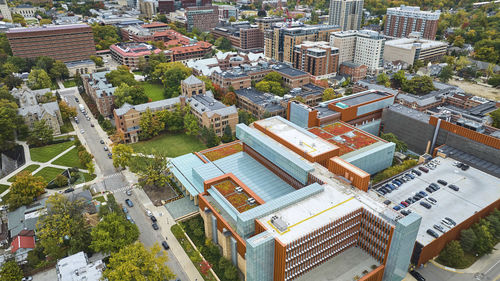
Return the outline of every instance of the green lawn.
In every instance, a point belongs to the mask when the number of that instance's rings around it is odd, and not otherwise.
[[[30,173],[34,171],[41,166],[36,164],[35,164],[31,164],[33,165],[30,165],[23,169],[21,172],[27,171],[31,172]],[[16,176],[17,176],[17,174],[11,177],[7,180],[9,182],[13,182],[14,181]]]
[[[60,128],[61,132],[61,134],[70,133],[68,132],[73,132],[74,130],[73,126],[72,125],[70,120],[69,119],[65,119],[63,124]]]
[[[31,158],[33,161],[42,162],[47,162],[59,154],[73,145],[75,143],[72,141],[66,141],[68,142],[59,143],[45,146],[41,147],[31,148],[30,150]]]
[[[57,175],[61,174],[64,170],[62,169],[51,167],[46,167],[44,168],[35,174],[35,176],[40,176],[44,178],[47,182],[49,182],[54,179]]]
[[[74,183],[75,185],[86,182],[90,181],[96,178],[96,175],[94,174],[92,174],[80,172],[80,178]]]
[[[52,81],[52,84],[50,88],[52,89],[50,90],[55,90],[59,89],[59,86],[57,82],[56,81]]]
[[[208,148],[197,138],[192,136],[188,136],[184,134],[165,134],[146,141],[142,141],[134,144],[130,144],[133,148],[135,152],[149,153],[153,150],[164,153],[168,157],[175,157],[189,153],[198,151]]]
[[[0,195],[2,193],[9,188],[9,185],[6,185],[0,184]]]
[[[146,95],[153,101],[157,101],[160,100],[165,99],[163,93],[164,93],[164,89],[163,85],[159,84],[153,84],[145,82],[144,82],[140,84],[144,87]]]
[[[142,71],[133,71],[132,73],[135,75],[141,75],[142,77],[143,73]]]
[[[93,198],[93,199],[102,203],[106,202],[105,198],[103,197],[105,196],[98,196],[100,197]]]
[[[58,165],[70,167],[77,167],[81,169],[87,169],[79,162],[78,151],[76,147],[75,147],[63,155],[53,162],[53,164]]]
[[[76,81],[73,79],[69,80],[63,81],[63,84],[65,88],[75,87],[76,85]]]

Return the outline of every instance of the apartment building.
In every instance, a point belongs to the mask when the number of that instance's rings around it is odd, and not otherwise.
[[[157,21],[149,23],[140,25],[141,27],[146,29],[152,32],[156,32],[168,30],[170,29],[169,25],[165,23],[161,22],[155,22]]]
[[[134,70],[138,68],[141,57],[148,59],[150,54],[157,54],[163,51],[151,45],[145,43],[127,42],[110,45],[110,49],[111,55],[114,60],[122,65],[127,65],[130,69]]]
[[[339,50],[338,48],[330,46],[328,42],[321,41],[315,42],[305,41],[305,42],[294,47],[294,60],[293,67],[300,70],[307,72],[319,79],[335,76],[338,68]]]
[[[13,55],[25,58],[35,58],[41,56],[48,56],[64,62],[88,59],[92,55],[96,53],[91,26],[84,24],[74,24],[72,25],[44,26],[40,27],[18,28],[9,29],[6,33]]]
[[[158,11],[163,14],[169,14],[167,13],[173,12],[180,9],[185,9],[189,7],[203,6],[210,5],[211,5],[212,1],[210,0],[203,0],[199,1],[193,0],[162,0],[158,1]]]
[[[364,0],[331,0],[329,8],[329,25],[335,25],[340,26],[342,31],[352,30],[356,30],[360,29],[363,9]]]
[[[111,71],[106,71],[102,72],[99,72],[87,74],[81,76],[83,84],[86,94],[90,96],[95,102],[98,110],[101,115],[106,116],[111,116],[113,113],[115,96],[113,94],[116,89],[112,84],[108,82],[105,75]]]
[[[370,75],[377,75],[383,68],[383,58],[385,42],[385,38],[381,36],[378,32],[367,30],[361,30],[359,31],[353,30],[351,31],[346,31],[336,32],[331,35],[330,44],[339,49],[339,65],[345,62],[354,62],[354,63],[367,66],[367,70]]]
[[[234,133],[238,122],[238,111],[235,105],[227,106],[214,98],[212,91],[208,91],[204,94],[191,96],[190,98],[186,98],[187,103],[190,105],[191,111],[196,117],[200,125],[201,126],[214,129],[215,133],[220,137],[224,135],[224,130],[228,125]]]
[[[364,79],[367,75],[367,66],[365,65],[358,64],[353,62],[345,61],[340,66],[339,72],[341,75],[345,75],[351,77],[351,81],[354,82]]]
[[[284,22],[284,18],[280,17],[260,17],[255,19],[255,23],[257,24],[259,29],[264,32],[265,30],[273,28],[272,27],[272,26],[278,23],[282,23]]]
[[[139,8],[141,15],[145,17],[145,18],[152,19],[153,17],[156,13],[157,7],[157,3],[159,3],[152,0],[138,0],[139,6]]]
[[[194,7],[190,7],[186,8],[185,14],[186,20],[186,27],[188,31],[192,31],[194,27],[203,32],[207,32],[216,27],[219,21],[218,18],[219,17],[218,12],[218,6],[211,6],[207,5],[207,6]]]
[[[384,29],[384,35],[392,37],[408,37],[411,32],[420,32],[423,38],[431,40],[435,39],[440,15],[440,11],[421,11],[419,6],[408,6],[402,5],[399,7],[387,8],[385,28]]]
[[[390,40],[385,42],[384,53],[383,57],[385,61],[393,62],[399,60],[407,63],[412,66],[416,60],[420,60],[429,62],[438,61],[446,54],[448,44],[444,42],[425,39],[411,38],[399,38],[401,39]]]
[[[264,53],[266,57],[279,61],[292,64],[294,55],[293,54],[294,46],[298,45],[306,41],[329,41],[330,35],[332,33],[340,30],[339,26],[331,25],[313,25],[315,26],[304,25],[288,27],[285,23],[274,25],[271,29],[264,31]]]
[[[228,39],[231,43],[238,51],[249,52],[249,51],[256,52],[260,52],[264,50],[264,37],[263,33],[256,25],[252,25],[245,21],[246,22],[235,22],[231,23],[221,24],[214,28],[211,32],[215,38],[224,37]]]

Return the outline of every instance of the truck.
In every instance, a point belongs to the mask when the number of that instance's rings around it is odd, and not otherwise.
[[[79,104],[79,108],[82,113],[85,112],[85,108],[84,108],[83,104]]]

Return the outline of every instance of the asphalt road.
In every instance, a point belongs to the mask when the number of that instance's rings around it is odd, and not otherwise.
[[[482,272],[472,273],[457,273],[445,270],[438,267],[431,263],[430,263],[424,268],[416,270],[423,275],[427,280],[434,281],[496,281],[500,280],[500,261],[492,259],[490,263]]]

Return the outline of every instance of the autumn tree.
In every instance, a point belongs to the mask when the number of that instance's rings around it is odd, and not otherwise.
[[[15,260],[10,260],[5,262],[2,266],[0,270],[0,280],[5,281],[21,281],[24,276],[24,273]]]
[[[228,92],[224,97],[223,102],[224,104],[229,105],[235,105],[237,102],[237,97],[235,93],[233,92]]]
[[[336,98],[341,97],[341,94],[337,93],[331,88],[328,88],[323,91],[322,100],[322,101],[326,101],[331,100]]]
[[[124,144],[118,144],[113,146],[112,150],[113,156],[113,164],[116,169],[118,167],[125,168],[129,165],[132,158],[132,155],[134,152],[132,147]]]
[[[61,114],[62,119],[66,119],[75,117],[77,116],[77,112],[75,107],[69,106],[65,101],[61,100],[60,102],[59,100],[59,106]]]
[[[161,121],[160,117],[157,115],[153,115],[150,109],[148,108],[147,107],[146,111],[141,114],[141,117],[139,121],[139,125],[141,129],[140,134],[139,132],[139,136],[140,140],[149,139],[158,135],[165,127],[165,123]]]
[[[103,274],[103,277],[110,281],[127,281],[144,280],[144,276],[147,276],[147,280],[152,281],[157,281],[170,280],[175,278],[175,276],[171,271],[166,264],[168,258],[165,252],[161,250],[158,244],[155,244],[152,248],[146,249],[142,243],[136,242],[136,243],[123,247],[117,252],[111,254],[109,261]]]
[[[102,252],[106,254],[114,253],[136,241],[139,236],[139,230],[137,226],[126,219],[123,215],[113,212],[103,217],[103,218],[91,232],[92,241],[89,247],[96,252]]]
[[[28,77],[27,85],[33,90],[46,88],[50,88],[52,84],[51,80],[48,74],[42,69],[35,68],[33,69],[32,69]]]
[[[67,185],[68,183],[68,178],[65,176],[61,174],[60,174],[56,176],[54,180],[54,184],[58,187],[62,187]]]
[[[10,209],[15,209],[23,205],[26,205],[34,201],[32,200],[45,192],[45,187],[47,183],[42,177],[38,176],[33,176],[29,171],[23,171],[16,175],[14,181],[10,187],[10,196],[8,200]]]

